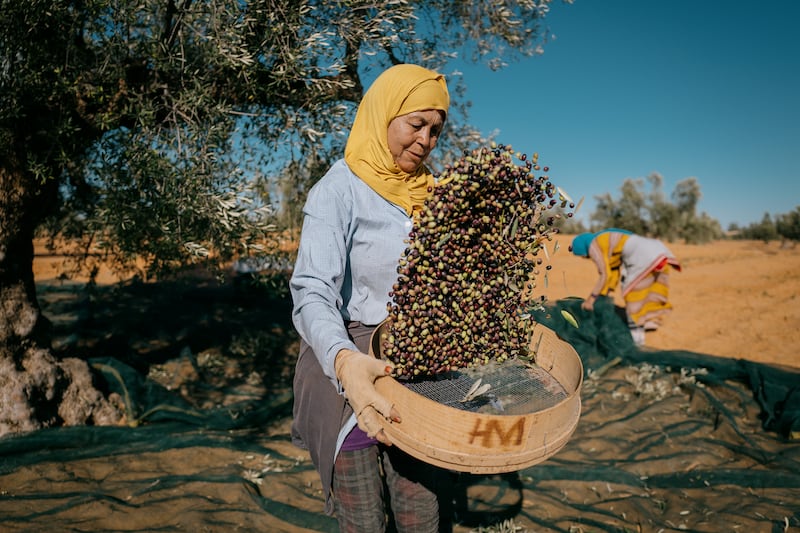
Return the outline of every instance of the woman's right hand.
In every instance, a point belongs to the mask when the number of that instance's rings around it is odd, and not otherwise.
[[[379,377],[390,375],[393,368],[391,363],[376,358],[358,351],[343,349],[337,355],[334,365],[337,379],[341,382],[345,396],[355,412],[358,425],[369,437],[373,437],[384,444],[391,445],[391,441],[383,430],[380,418],[389,419],[395,422],[400,422],[399,414],[391,402],[376,390],[374,384]]]

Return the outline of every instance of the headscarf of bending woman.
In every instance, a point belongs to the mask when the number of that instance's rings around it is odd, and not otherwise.
[[[416,208],[421,207],[434,183],[432,174],[424,164],[411,174],[398,169],[388,145],[388,125],[395,117],[422,110],[441,110],[446,114],[449,107],[449,95],[444,76],[419,66],[410,64],[401,64],[389,68],[379,76],[365,94],[359,106],[345,149],[345,160],[352,171],[385,199],[404,208],[410,216]]]
[[[592,233],[581,233],[574,238],[572,242],[571,247],[573,254],[579,256],[584,257],[588,256],[589,247],[596,234]]]

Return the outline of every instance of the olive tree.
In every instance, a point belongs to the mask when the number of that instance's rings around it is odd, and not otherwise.
[[[777,233],[787,242],[791,242],[793,247],[800,239],[800,206],[794,208],[794,210],[787,213],[777,215],[775,223]]]
[[[597,205],[591,217],[595,229],[615,227],[629,230],[639,234],[667,240],[683,239],[688,243],[704,243],[721,237],[723,233],[720,223],[704,212],[697,213],[698,203],[702,196],[700,185],[697,179],[693,177],[686,178],[676,184],[669,201],[663,191],[663,177],[658,173],[652,173],[646,179],[651,188],[649,193],[645,191],[645,179],[626,179],[620,188],[620,196],[617,200],[609,193],[597,196]]]
[[[741,230],[740,237],[747,239],[760,240],[766,243],[780,238],[780,234],[777,229],[775,221],[770,213],[764,213],[764,214],[760,222],[751,224]]]
[[[623,228],[637,233],[644,234],[648,231],[647,225],[646,196],[643,190],[643,180],[626,179],[622,184],[620,197],[616,200],[609,192],[596,196],[596,209],[590,216],[593,226]]]
[[[300,196],[325,165],[308,163],[311,157],[327,162],[341,152],[348,127],[365,86],[382,69],[394,63],[415,62],[449,74],[454,104],[449,122],[451,137],[442,143],[453,150],[478,135],[467,128],[466,106],[456,73],[446,67],[453,57],[485,64],[489,70],[539,51],[547,34],[541,26],[551,0],[464,0],[456,1],[338,0],[0,0],[0,302],[0,435],[60,424],[115,423],[118,411],[92,385],[90,368],[80,359],[58,360],[51,349],[46,320],[40,311],[32,269],[34,236],[45,227],[88,249],[100,250],[124,269],[134,258],[145,261],[144,276],[154,277],[193,261],[222,261],[270,243],[271,199],[282,194]],[[267,178],[284,170],[289,181],[277,184]]]

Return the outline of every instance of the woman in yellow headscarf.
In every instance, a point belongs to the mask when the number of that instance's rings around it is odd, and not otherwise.
[[[440,515],[436,487],[450,479],[445,471],[419,462],[393,446],[381,428],[381,417],[401,422],[403,416],[373,388],[374,379],[392,370],[383,362],[366,354],[373,329],[387,317],[388,296],[397,278],[397,265],[406,244],[414,213],[431,193],[434,178],[424,163],[440,136],[449,106],[449,95],[443,75],[416,65],[404,64],[387,69],[374,81],[359,105],[342,160],[337,161],[310,191],[304,209],[304,220],[299,251],[290,285],[293,301],[293,321],[302,341],[294,379],[295,402],[292,436],[295,443],[308,449],[322,480],[327,513],[335,512],[342,531],[381,532],[386,526],[386,516],[392,516],[398,531],[438,531]],[[386,500],[391,503],[391,513],[387,513]],[[384,500],[384,484],[390,492]]]

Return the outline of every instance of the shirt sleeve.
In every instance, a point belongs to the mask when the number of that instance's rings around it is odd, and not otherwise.
[[[353,204],[342,191],[321,181],[309,194],[304,210],[304,219],[297,259],[290,284],[293,301],[292,320],[299,334],[312,348],[318,359],[326,376],[340,389],[334,370],[334,360],[340,349],[358,350],[349,338],[340,309],[343,304],[341,292],[347,266],[347,242],[346,235]]]
[[[347,321],[359,322],[365,325],[377,325],[388,316],[388,306],[393,285],[397,280],[398,261],[406,247],[413,221],[403,209],[383,198],[351,171],[344,161],[340,159],[310,191],[304,207],[304,220],[296,262],[290,285],[294,306],[292,316],[296,330],[312,348],[326,376],[339,388],[334,369],[334,358],[341,349],[357,350],[347,331]]]

